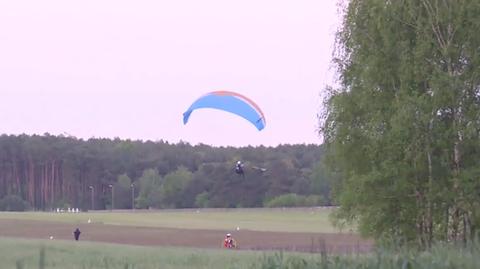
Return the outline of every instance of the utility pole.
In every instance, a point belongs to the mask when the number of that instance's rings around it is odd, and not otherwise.
[[[114,207],[114,186],[111,184],[109,184],[109,186],[111,189],[112,198],[110,199],[112,200],[111,207],[111,211],[113,211]]]
[[[136,209],[135,208],[134,199],[134,188],[135,186],[132,182],[131,184],[131,192],[132,198],[131,202],[132,204],[132,210]]]
[[[91,194],[91,209],[93,212],[94,208],[94,187],[90,185],[89,187]]]

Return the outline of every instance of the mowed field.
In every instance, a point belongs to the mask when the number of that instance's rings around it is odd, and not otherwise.
[[[14,213],[0,213],[0,236],[7,237],[38,239],[48,240],[52,235],[55,240],[73,241],[72,231],[78,227],[82,232],[80,240],[84,241],[146,246],[185,247],[207,249],[220,249],[225,233],[232,233],[239,243],[241,250],[282,250],[308,252],[355,253],[371,251],[372,242],[361,238],[350,231],[339,231],[332,226],[329,221],[330,208],[303,208],[301,209],[223,209],[132,211],[103,211],[79,213],[58,213],[36,212]]]

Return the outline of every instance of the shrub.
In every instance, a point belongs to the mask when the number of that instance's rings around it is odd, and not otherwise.
[[[1,199],[0,202],[0,210],[3,211],[24,211],[29,209],[30,207],[28,202],[23,200],[20,196],[16,195],[8,195]]]
[[[320,206],[324,204],[324,200],[322,196],[318,195],[310,195],[308,196],[298,195],[294,193],[282,194],[284,195],[277,196],[270,200],[264,203],[264,207],[301,207]]]
[[[195,206],[204,208],[208,207],[209,203],[208,192],[203,192],[199,194],[198,194],[195,199]]]

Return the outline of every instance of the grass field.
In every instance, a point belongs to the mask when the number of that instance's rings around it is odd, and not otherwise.
[[[474,246],[466,249],[456,248],[449,246],[435,246],[431,252],[421,253],[407,250],[396,252],[381,251],[365,255],[329,256],[318,254],[304,254],[294,253],[286,254],[279,252],[263,252],[193,249],[177,248],[139,247],[109,244],[40,240],[31,240],[0,238],[0,254],[1,268],[32,269],[36,268],[41,269],[49,268],[76,269],[104,268],[115,269],[146,269],[153,268],[180,269],[198,268],[221,269],[240,269],[244,268],[257,269],[311,269],[315,268],[330,269],[348,269],[352,268],[367,269],[405,269],[409,268],[422,269],[477,269],[480,263],[480,247]]]
[[[72,269],[107,268],[111,269],[168,268],[174,269],[193,268],[202,268],[297,269],[321,268],[325,269],[356,268],[395,269],[414,268],[429,269],[464,268],[468,269],[479,268],[480,260],[480,247],[474,245],[467,249],[456,248],[451,246],[438,246],[428,253],[420,253],[413,250],[408,250],[392,252],[382,251],[373,252],[369,241],[363,241],[355,235],[338,234],[328,221],[329,209],[246,209],[224,210],[174,210],[123,212],[118,212],[56,213],[29,212],[21,213],[0,213],[0,247],[0,268],[31,269],[59,268]],[[316,254],[298,253],[286,253],[271,251],[286,246],[309,247],[311,236],[317,236],[323,240],[326,245]],[[220,248],[219,243],[226,230],[231,230],[238,226],[242,229],[234,234],[240,237],[243,245],[251,245],[243,250],[225,250]],[[334,250],[340,247],[353,247],[358,243],[363,244],[369,252],[358,252],[326,251],[329,247]],[[84,233],[80,242],[72,241],[72,227],[81,226]],[[19,239],[5,236],[40,238],[46,239]],[[55,240],[47,240],[51,232],[55,232]],[[260,249],[264,251],[252,251],[248,249]],[[92,220],[93,224],[87,224],[88,219]],[[114,242],[122,244],[103,243],[100,242]]]
[[[197,249],[141,247],[110,244],[82,242],[72,242],[51,240],[31,240],[4,238],[0,238],[0,268],[4,269],[11,268],[57,268],[68,269],[107,268],[120,268],[124,269],[137,268],[173,268],[177,269],[184,268],[203,268],[207,269],[226,268],[249,268],[261,254],[252,252],[236,252],[224,250],[213,250]]]
[[[80,213],[58,213],[40,212],[0,213],[0,219],[6,219],[52,221],[71,223],[75,224],[82,223],[87,223],[88,219],[95,223],[114,225],[145,227],[155,227],[189,229],[233,230],[237,227],[243,230],[260,231],[286,232],[336,233],[340,231],[333,227],[329,221],[329,215],[332,209],[324,208],[314,208],[306,209],[241,209],[219,210],[210,209],[202,210],[173,210],[145,211],[137,210],[134,212],[123,211],[119,212],[112,212],[104,211]]]
[[[146,246],[181,247],[216,249],[220,248],[225,233],[233,233],[242,250],[277,250],[307,252],[318,252],[324,250],[333,253],[369,252],[373,245],[371,240],[366,240],[353,233],[348,231],[341,233],[332,226],[329,221],[329,214],[332,209],[326,208],[297,208],[295,209],[223,209],[181,210],[163,210],[149,211],[145,210],[127,211],[101,211],[78,213],[32,212],[10,213],[0,213],[0,236],[35,239],[46,239],[52,236],[57,240],[73,240],[72,231],[78,227],[82,232],[81,241],[97,242]]]

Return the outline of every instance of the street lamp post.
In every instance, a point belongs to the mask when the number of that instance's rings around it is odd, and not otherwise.
[[[132,202],[131,200],[132,206],[132,210],[136,209],[135,208],[134,201],[134,188],[135,186],[132,182],[131,187]]]
[[[91,194],[91,210],[94,210],[94,188],[93,186],[89,186],[89,187]]]
[[[114,208],[114,187],[111,183],[109,186],[111,189],[112,199],[111,210],[115,209]]]

